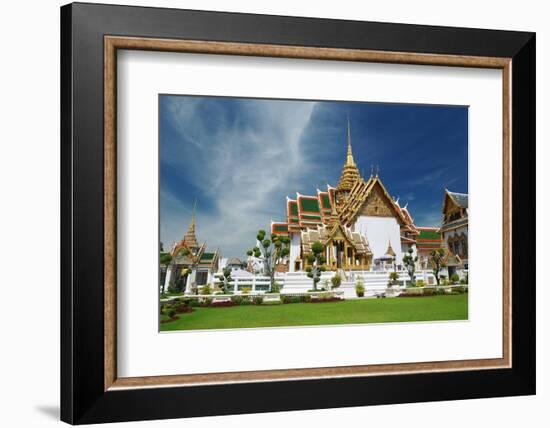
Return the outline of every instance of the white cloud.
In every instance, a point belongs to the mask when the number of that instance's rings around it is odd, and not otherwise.
[[[171,97],[167,105],[170,122],[181,138],[181,143],[170,143],[163,159],[170,167],[184,172],[187,177],[193,177],[193,182],[199,190],[199,194],[191,196],[198,199],[197,234],[199,241],[206,241],[210,249],[220,247],[224,256],[243,257],[246,249],[254,244],[254,238],[258,228],[268,228],[271,216],[284,214],[285,196],[296,189],[301,180],[308,175],[307,148],[301,146],[301,138],[309,122],[316,103],[283,101],[246,103],[247,108],[241,112],[247,119],[242,122],[240,114],[231,117],[224,109],[212,102],[208,103],[208,115],[204,111],[203,98]],[[161,237],[166,249],[174,240],[182,239],[191,216],[192,207],[182,202],[180,198],[163,188],[161,192],[161,207],[162,212]],[[201,210],[201,200],[208,197],[215,207],[206,213]],[[189,144],[193,146],[194,159],[189,159]]]

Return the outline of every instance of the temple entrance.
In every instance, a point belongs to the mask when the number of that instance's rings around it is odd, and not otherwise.
[[[336,264],[336,268],[338,269],[342,269],[344,265],[344,255],[345,257],[344,250],[344,242],[342,241],[337,241],[333,243],[335,244],[334,245]]]

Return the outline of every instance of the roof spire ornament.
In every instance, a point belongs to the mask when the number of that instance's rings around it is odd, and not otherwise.
[[[391,245],[391,241],[392,240],[388,239],[388,247],[386,251],[386,255],[393,257],[397,256],[396,255]]]
[[[355,163],[353,158],[351,142],[350,131],[350,123],[349,116],[348,114],[347,123],[348,126],[347,131],[347,139],[348,143],[347,152],[347,156],[346,165],[355,166]]]
[[[187,231],[185,235],[184,234],[183,243],[189,248],[193,248],[198,247],[198,243],[196,238],[195,229],[196,207],[196,200],[195,198],[193,211],[192,218]]]
[[[353,158],[351,143],[350,121],[348,115],[347,140],[347,156],[346,161],[343,168],[339,182],[337,186],[337,190],[341,192],[349,192],[355,183],[360,177],[360,174],[358,169]]]

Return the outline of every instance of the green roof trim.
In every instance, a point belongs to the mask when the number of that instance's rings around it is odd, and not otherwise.
[[[289,203],[290,207],[290,211],[291,215],[297,216],[298,215],[298,211],[297,202],[295,201],[290,201]]]
[[[302,217],[302,219],[309,219],[318,220],[320,221],[322,219],[320,215],[308,214],[304,214],[300,217]]]
[[[286,224],[275,224],[273,228],[275,231],[282,232],[287,232],[288,230],[288,225]]]
[[[333,208],[331,206],[330,199],[328,193],[322,193],[321,195],[321,199],[323,207],[324,208],[329,209]]]
[[[434,231],[428,230],[424,230],[420,229],[420,234],[419,234],[417,239],[435,240],[439,240],[442,238],[441,237],[440,233]]]
[[[319,201],[317,198],[313,199],[305,198],[301,198],[300,201],[301,209],[305,211],[318,213],[320,212]]]
[[[204,252],[200,260],[201,262],[204,261],[212,260],[214,258],[215,254],[216,253],[208,253]]]

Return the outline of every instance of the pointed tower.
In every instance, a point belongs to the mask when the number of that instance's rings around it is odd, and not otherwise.
[[[345,198],[352,188],[356,181],[360,178],[360,174],[353,157],[352,150],[350,132],[350,122],[348,116],[347,141],[347,156],[346,161],[342,170],[341,176],[339,182],[337,186],[337,192],[340,197],[339,199]]]
[[[195,232],[195,228],[196,206],[196,202],[195,200],[192,218],[187,231],[183,239],[183,243],[189,248],[195,248],[199,246],[196,237]]]

